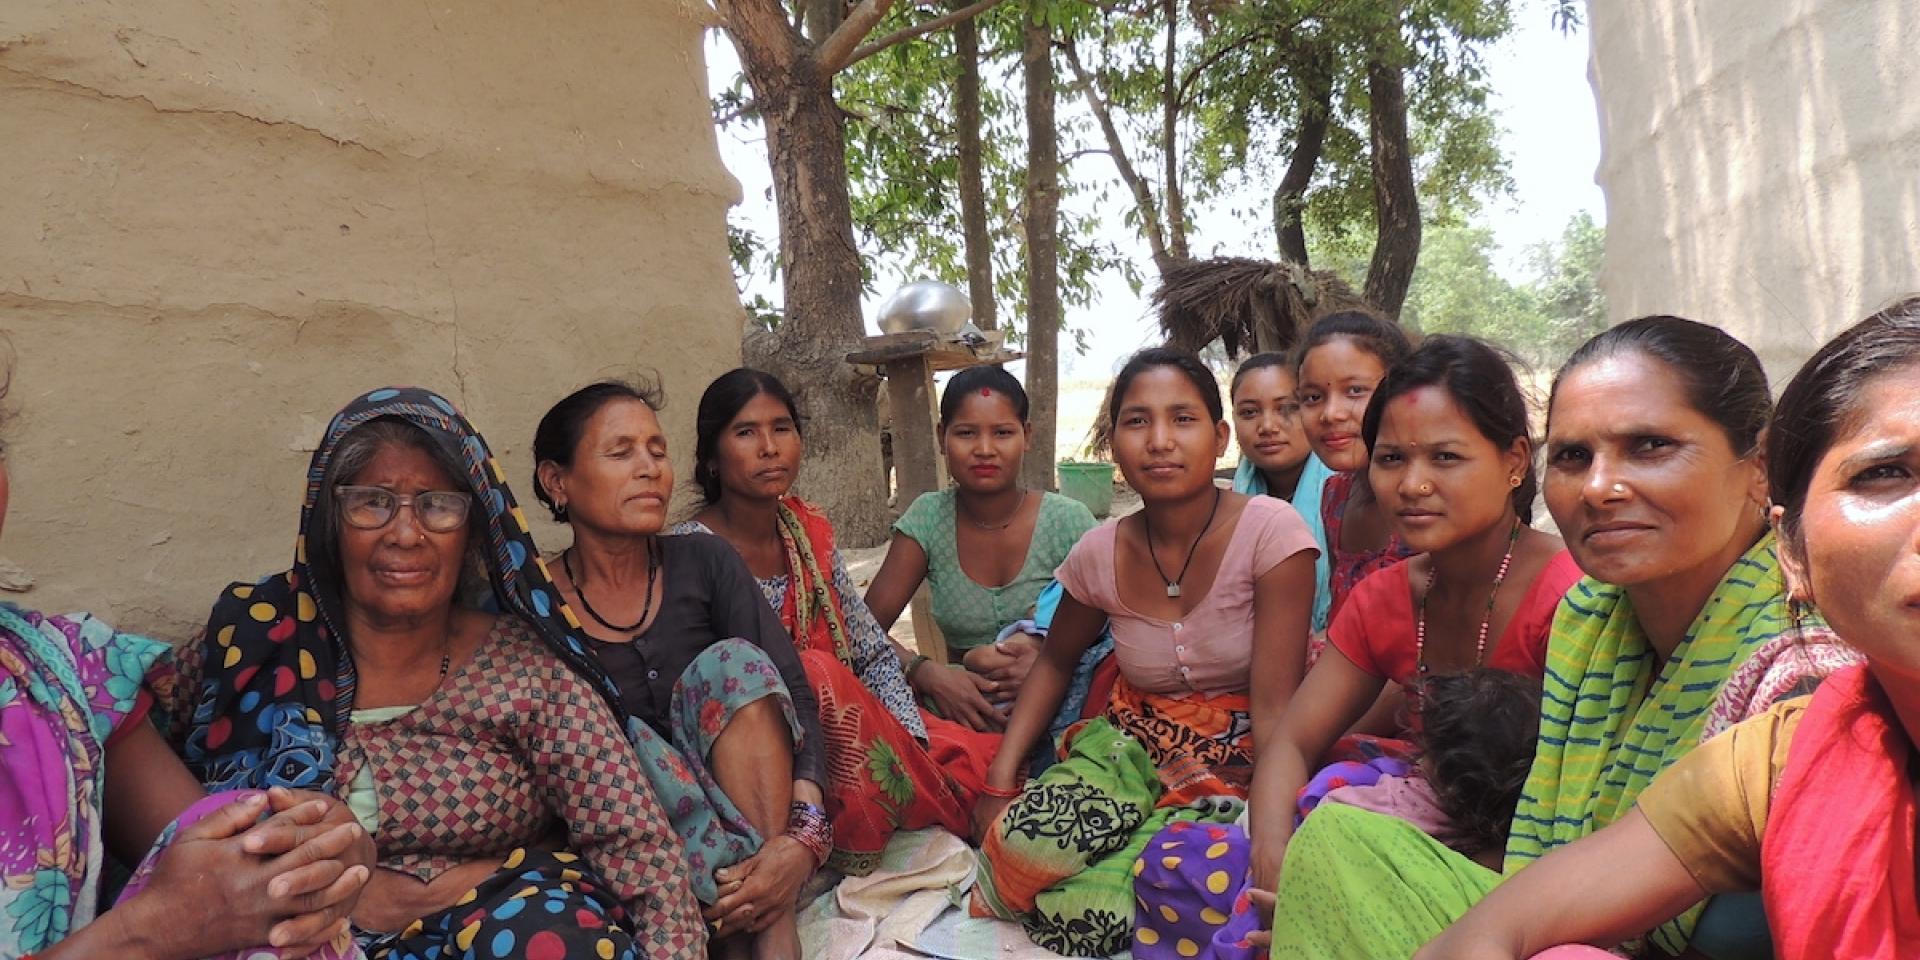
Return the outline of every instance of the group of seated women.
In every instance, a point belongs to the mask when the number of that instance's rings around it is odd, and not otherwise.
[[[0,605],[0,957],[798,958],[801,896],[819,872],[870,874],[896,832],[938,827],[978,843],[970,910],[1019,922],[1037,944],[1067,955],[1157,958],[1525,958],[1537,956],[1884,957],[1920,955],[1915,745],[1920,739],[1920,593],[1920,318],[1920,297],[1876,314],[1820,349],[1774,404],[1757,357],[1719,329],[1674,317],[1642,317],[1596,336],[1554,378],[1539,457],[1526,393],[1504,353],[1467,337],[1408,339],[1391,323],[1351,311],[1320,318],[1292,355],[1248,358],[1227,392],[1192,354],[1152,347],[1130,358],[1109,393],[1111,453],[1141,509],[1100,525],[1079,502],[1019,485],[1031,431],[1023,388],[997,367],[956,374],[941,397],[939,438],[954,485],[905,505],[883,564],[863,596],[845,567],[828,516],[795,495],[806,417],[786,385],[760,370],[729,371],[700,397],[691,469],[698,511],[673,511],[676,474],[655,391],[604,380],[554,403],[533,436],[533,494],[572,535],[566,549],[543,555],[488,443],[448,401],[423,389],[375,389],[340,410],[313,452],[289,569],[223,590],[199,639],[178,649],[94,621]],[[923,584],[952,659],[935,663],[887,634]],[[1232,437],[1241,453],[1231,490],[1214,479]],[[1558,534],[1535,529],[1541,498]]]

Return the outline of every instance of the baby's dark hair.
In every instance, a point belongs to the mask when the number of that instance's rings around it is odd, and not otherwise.
[[[1425,771],[1451,826],[1443,841],[1469,858],[1505,848],[1514,811],[1533,762],[1538,735],[1541,682],[1503,670],[1481,668],[1426,678],[1421,703],[1422,730],[1417,740]]]

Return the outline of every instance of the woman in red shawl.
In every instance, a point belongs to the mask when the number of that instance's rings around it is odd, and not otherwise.
[[[819,702],[828,769],[827,810],[833,829],[832,866],[850,874],[870,873],[894,830],[940,826],[964,837],[1000,735],[976,731],[920,709],[905,676],[925,659],[891,641],[866,606],[835,547],[832,525],[819,509],[790,493],[803,454],[802,421],[790,392],[773,375],[741,367],[716,379],[704,392],[697,411],[695,480],[706,502],[703,509],[675,532],[712,532],[734,545],[794,639]]]
[[[1416,956],[1422,960],[1525,957],[1556,944],[1611,945],[1680,912],[1709,893],[1760,889],[1776,955],[1784,960],[1892,958],[1920,955],[1920,898],[1916,898],[1916,743],[1920,743],[1920,526],[1920,296],[1883,311],[1840,335],[1809,360],[1782,395],[1769,435],[1766,465],[1791,599],[1816,606],[1838,634],[1865,654],[1868,663],[1833,674],[1811,697],[1788,701],[1704,744],[1661,774],[1640,797],[1634,811],[1604,830],[1557,850],[1507,882]],[[1557,947],[1554,956],[1575,957],[1591,951]],[[1631,882],[1593,884],[1598,876],[1631,877]]]

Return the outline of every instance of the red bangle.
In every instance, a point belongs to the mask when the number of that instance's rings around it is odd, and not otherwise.
[[[997,788],[989,784],[982,786],[980,792],[985,796],[1000,799],[1016,799],[1023,791],[1018,787],[1007,789]]]

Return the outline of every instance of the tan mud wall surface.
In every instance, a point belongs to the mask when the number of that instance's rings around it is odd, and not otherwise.
[[[1756,348],[1780,384],[1818,344],[1897,296],[1920,289],[1920,55],[1920,2],[1897,0],[1590,0],[1591,73],[1600,108],[1603,155],[1598,178],[1607,195],[1608,244],[1602,283],[1615,321],[1650,313],[1674,313],[1724,326]]]
[[[651,366],[665,373],[668,430],[679,455],[690,451],[693,405],[707,380],[737,362],[742,316],[730,282],[723,219],[739,188],[721,166],[711,127],[701,52],[702,7],[665,0],[536,4],[486,0],[422,3],[334,0],[9,0],[0,10],[0,321],[18,356],[5,435],[14,490],[0,554],[36,579],[29,593],[0,595],[38,609],[91,609],[125,626],[179,639],[197,629],[220,586],[288,565],[308,455],[332,412],[359,393],[391,382],[432,386],[462,406],[502,456],[521,502],[531,504],[529,444],[539,414],[568,390],[597,376]],[[548,548],[565,541],[543,522],[535,533]]]

